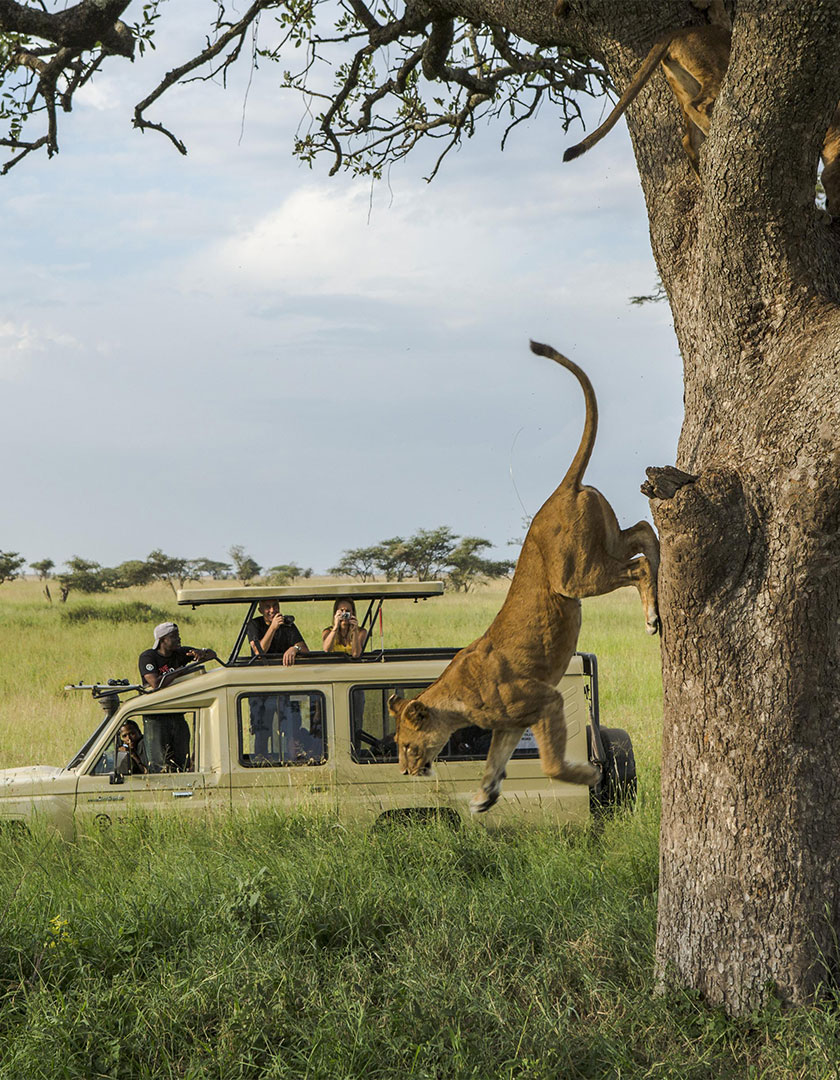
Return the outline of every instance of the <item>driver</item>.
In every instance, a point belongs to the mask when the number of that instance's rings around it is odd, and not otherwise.
[[[193,661],[200,661],[212,658],[214,654],[212,650],[182,646],[177,624],[170,622],[157,625],[154,630],[154,647],[141,653],[139,659],[139,669],[143,684],[152,688],[157,688],[162,676]]]

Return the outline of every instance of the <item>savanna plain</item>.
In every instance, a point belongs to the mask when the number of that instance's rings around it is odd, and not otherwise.
[[[556,1080],[567,1078],[827,1078],[840,1076],[840,999],[830,995],[814,1007],[790,1012],[779,1006],[735,1022],[681,990],[658,991],[654,979],[661,712],[658,641],[647,638],[637,595],[626,591],[585,602],[580,649],[599,655],[601,723],[631,732],[640,775],[636,810],[574,830],[546,826],[489,832],[478,823],[457,831],[433,824],[369,831],[345,828],[328,816],[263,812],[214,818],[200,826],[173,818],[138,820],[114,831],[83,830],[71,844],[34,829],[29,836],[0,835],[0,1079],[25,1078],[233,1078]],[[136,659],[158,621],[175,618],[186,643],[227,652],[238,627],[238,608],[178,609],[166,585],[49,605],[35,581],[17,581],[0,588],[0,767],[69,761],[102,715],[88,694],[64,692],[65,683],[136,675]],[[503,587],[492,587],[417,604],[394,602],[386,608],[386,644],[464,645],[485,629],[503,600]],[[314,646],[329,618],[326,605],[300,605],[296,612],[304,637]]]

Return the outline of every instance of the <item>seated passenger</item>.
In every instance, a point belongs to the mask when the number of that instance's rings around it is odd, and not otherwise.
[[[322,755],[323,749],[323,743],[321,738],[315,737],[303,727],[299,713],[292,710],[284,719],[280,731],[282,754],[282,760],[289,762],[302,762],[319,759]]]
[[[191,733],[188,723],[183,713],[159,713],[145,717],[146,732],[149,744],[148,752],[150,772],[178,772],[191,771],[192,765],[190,754]]]
[[[149,772],[148,760],[145,748],[143,735],[137,723],[133,720],[126,720],[121,726],[119,730],[118,759],[117,771],[125,775],[144,774]]]
[[[290,666],[294,664],[298,654],[308,655],[309,650],[301,634],[295,625],[293,616],[285,616],[281,614],[279,600],[274,599],[259,600],[258,606],[261,616],[248,621],[246,631],[251,647],[252,653],[275,657],[282,656],[283,666]]]
[[[332,625],[325,628],[322,632],[323,650],[327,652],[343,653],[357,659],[361,654],[368,636],[368,631],[360,627],[357,620],[354,600],[347,598],[339,598],[334,604]]]
[[[154,631],[154,646],[139,655],[139,668],[143,684],[156,689],[164,675],[193,661],[198,661],[213,658],[213,650],[182,646],[177,624],[170,622],[157,625]]]

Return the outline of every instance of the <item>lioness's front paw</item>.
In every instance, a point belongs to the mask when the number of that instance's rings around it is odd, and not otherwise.
[[[498,790],[493,793],[486,793],[482,791],[477,792],[470,802],[470,811],[474,814],[486,812],[498,801],[499,795]]]

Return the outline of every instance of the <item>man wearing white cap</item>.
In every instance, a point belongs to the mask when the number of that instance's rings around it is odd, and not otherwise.
[[[190,729],[183,714],[178,713],[152,714],[145,720],[149,746],[150,771],[183,771],[190,768]],[[193,661],[199,661],[211,658],[215,655],[212,650],[182,647],[177,624],[165,621],[154,628],[154,647],[140,654],[139,665],[142,682],[151,688],[157,688],[162,676]]]
[[[156,689],[162,676],[193,661],[209,660],[214,655],[212,650],[181,646],[178,625],[169,621],[156,626],[154,632],[154,647],[146,650],[139,656],[139,669],[143,683]]]

